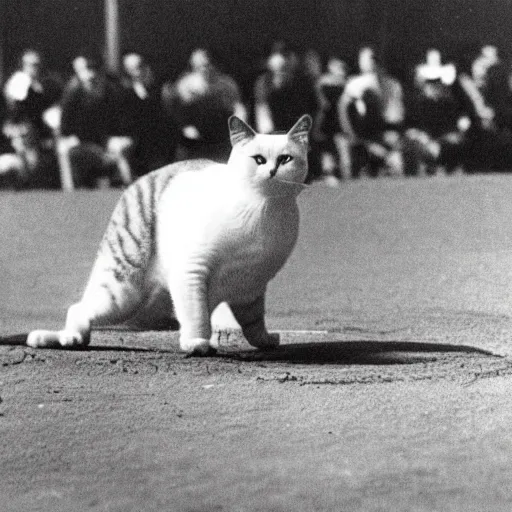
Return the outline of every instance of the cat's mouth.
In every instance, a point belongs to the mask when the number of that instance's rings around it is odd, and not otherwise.
[[[309,186],[304,183],[296,181],[282,179],[280,178],[276,178],[272,180],[274,184],[271,188],[273,190],[273,194],[282,195],[294,195],[298,194],[303,190]]]
[[[277,175],[279,168],[279,162],[275,168],[269,171],[268,181],[273,180],[277,185],[277,183],[296,189],[301,190],[307,187],[303,182],[296,181],[283,179],[283,178]]]
[[[291,180],[286,180],[280,177],[276,177],[278,169],[277,166],[276,168],[270,171],[269,174],[269,180],[275,178],[275,181],[282,182],[280,183],[295,184],[300,184],[299,182]]]
[[[288,180],[277,177],[273,178],[269,176],[262,184],[264,183],[267,185],[264,189],[266,194],[273,197],[281,197],[296,196],[309,186],[304,183],[299,181]]]
[[[304,183],[300,182],[291,180],[287,180],[280,177],[276,177],[277,173],[277,167],[269,172],[269,176],[268,179],[270,180],[274,178],[276,179],[273,181],[279,182],[284,184],[297,185],[301,185]]]
[[[276,181],[280,183],[288,184],[293,185],[303,185],[304,183],[296,181],[282,179],[280,178],[276,178],[275,182]]]

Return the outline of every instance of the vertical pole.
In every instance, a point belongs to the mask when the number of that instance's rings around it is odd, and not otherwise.
[[[379,54],[383,64],[385,67],[387,63],[389,40],[389,32],[390,28],[389,21],[390,17],[391,1],[387,1],[380,3],[380,5],[382,10],[379,18],[378,41]]]
[[[0,88],[2,87],[7,77],[6,74],[5,62],[7,34],[6,33],[7,29],[7,25],[5,21],[7,14],[7,8],[5,1],[0,1]]]
[[[115,73],[119,72],[120,54],[119,13],[119,5],[118,0],[105,0],[105,38],[106,60],[107,67],[110,72]]]

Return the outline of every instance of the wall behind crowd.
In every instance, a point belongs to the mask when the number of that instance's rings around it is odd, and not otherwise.
[[[161,78],[172,78],[183,69],[192,48],[207,45],[216,53],[225,70],[235,76],[244,88],[258,71],[272,41],[283,38],[301,49],[314,48],[322,54],[334,53],[353,60],[361,44],[370,43],[380,48],[390,70],[400,77],[424,56],[425,47],[433,45],[452,58],[490,41],[500,47],[505,55],[512,46],[512,0],[393,0],[323,0],[317,3],[306,0],[187,0],[177,1],[147,0],[119,0],[121,23],[121,48],[142,51],[149,57]],[[49,67],[61,71],[67,71],[72,54],[85,45],[103,46],[103,18],[104,0],[3,0],[2,44],[4,55],[4,75],[13,69],[20,50],[28,46],[36,46],[46,54]]]
[[[0,0],[3,5],[2,44],[4,48],[4,72],[7,77],[17,65],[17,59],[21,51],[28,47],[35,47],[44,53],[48,69],[63,71],[70,68],[70,61],[78,49],[84,46],[103,44],[103,0]]]

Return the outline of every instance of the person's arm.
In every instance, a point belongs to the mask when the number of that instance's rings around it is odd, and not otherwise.
[[[227,76],[223,77],[224,86],[225,102],[231,106],[232,111],[234,115],[247,122],[248,118],[247,110],[244,104],[242,99],[242,95],[239,87],[236,81],[232,77]]]
[[[338,101],[337,109],[339,121],[343,131],[346,136],[351,144],[356,143],[358,138],[353,128],[352,124],[348,110],[350,105],[353,101],[352,96],[345,90]]]
[[[60,115],[59,134],[56,140],[56,151],[58,162],[61,184],[63,190],[70,191],[74,189],[74,185],[72,168],[70,156],[70,151],[81,143],[75,132],[76,130],[75,120],[76,122],[76,91],[68,84],[63,93],[60,104]]]
[[[78,111],[78,90],[76,84],[72,82],[66,88],[62,96],[61,103],[61,115],[60,128],[62,136],[77,136],[80,131],[79,126],[81,117]]]
[[[30,80],[28,76],[18,71],[13,74],[7,81],[4,88],[4,97],[9,108],[14,108],[17,103],[26,100],[30,86]]]
[[[236,103],[235,102],[234,111],[234,115],[247,122],[248,120],[248,116],[247,109],[244,104],[240,101]]]
[[[485,128],[491,128],[494,118],[494,110],[485,103],[485,100],[480,91],[476,86],[475,82],[465,73],[461,73],[458,77],[458,83],[462,92],[463,92],[476,116],[481,124]]]

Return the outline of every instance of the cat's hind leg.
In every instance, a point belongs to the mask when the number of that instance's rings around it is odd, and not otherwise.
[[[252,302],[247,304],[229,304],[235,318],[240,325],[244,336],[250,345],[259,348],[274,348],[278,346],[280,341],[278,333],[269,333],[265,325],[264,314],[264,295],[261,295]]]
[[[38,330],[30,332],[27,341],[27,345],[36,348],[40,347],[53,348],[58,347],[73,348],[84,347],[89,344],[92,326],[111,325],[122,322],[131,316],[141,300],[141,295],[138,289],[129,283],[116,283],[113,287],[103,284],[93,287],[88,287],[81,301],[71,306],[68,310],[64,329],[58,331]]]

